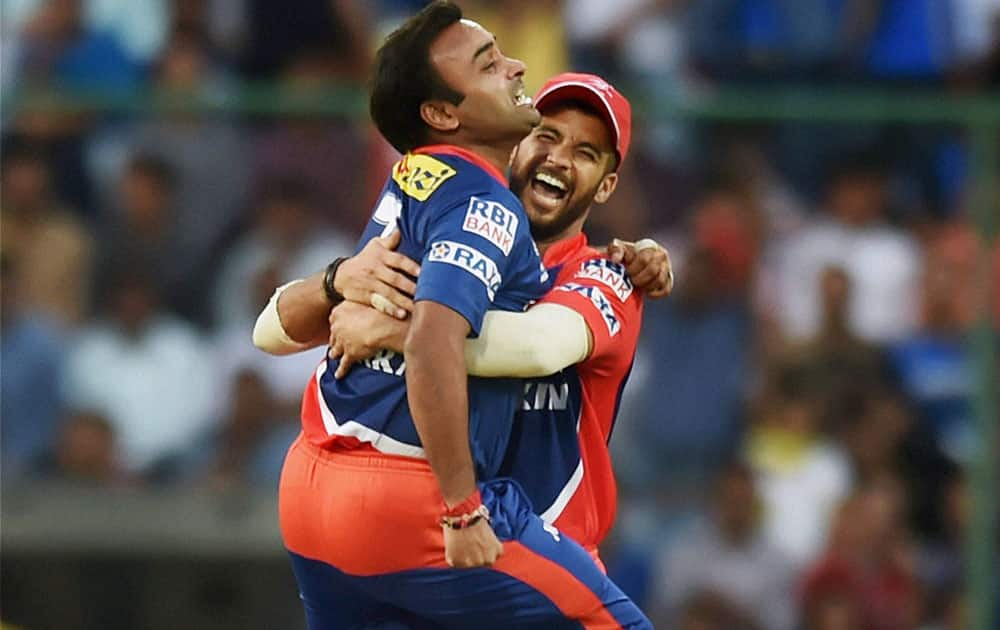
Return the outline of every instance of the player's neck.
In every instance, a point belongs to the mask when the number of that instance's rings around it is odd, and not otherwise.
[[[502,174],[507,174],[511,154],[519,139],[508,142],[498,141],[481,141],[467,137],[461,130],[451,135],[430,133],[428,139],[428,144],[447,144],[458,147],[476,154]]]
[[[543,257],[547,250],[559,243],[577,237],[583,230],[583,226],[586,218],[586,214],[557,235],[543,240],[536,239],[536,246]]]
[[[514,145],[500,147],[487,143],[454,143],[457,145],[480,156],[501,173],[506,173]]]

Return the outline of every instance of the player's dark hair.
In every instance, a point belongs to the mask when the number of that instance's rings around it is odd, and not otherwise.
[[[463,18],[461,9],[450,2],[439,1],[431,3],[390,35],[377,52],[370,84],[370,114],[380,132],[401,154],[426,143],[428,128],[421,116],[420,107],[427,100],[440,99],[459,105],[465,96],[447,85],[431,63],[429,49],[440,33]]]

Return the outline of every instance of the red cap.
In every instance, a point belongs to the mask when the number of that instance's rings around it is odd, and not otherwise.
[[[568,100],[580,100],[592,105],[603,114],[606,124],[614,131],[616,149],[620,166],[628,151],[631,135],[631,104],[621,93],[605,80],[593,74],[575,73],[563,73],[549,79],[534,98],[534,105],[543,114],[546,107]]]

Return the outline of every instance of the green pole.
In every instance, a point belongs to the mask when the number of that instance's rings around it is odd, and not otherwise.
[[[998,182],[1000,170],[1000,124],[994,120],[970,126],[974,170],[972,212],[982,246],[978,278],[986,304],[969,338],[971,358],[975,367],[976,385],[974,405],[977,429],[977,451],[967,470],[971,497],[971,512],[966,535],[966,564],[968,617],[972,630],[995,630],[994,615],[998,595],[995,571],[997,564],[996,542],[997,528],[998,451],[997,348],[992,319],[992,247],[995,243],[1000,201]]]

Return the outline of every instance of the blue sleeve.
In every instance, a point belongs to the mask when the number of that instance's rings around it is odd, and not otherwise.
[[[499,202],[488,197],[470,196],[436,214],[427,227],[427,248],[423,255],[415,299],[437,302],[461,314],[470,324],[473,336],[478,335],[485,312],[490,308],[507,272],[517,269],[511,260],[524,252],[524,248],[513,248],[520,221],[519,215]]]

